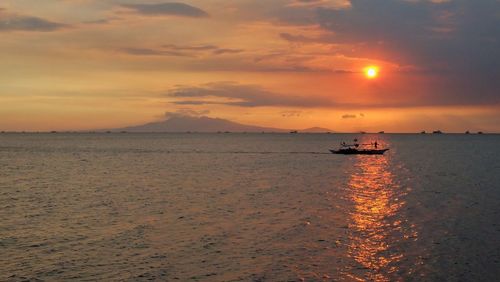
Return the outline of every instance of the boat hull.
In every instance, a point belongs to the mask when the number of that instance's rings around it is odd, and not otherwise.
[[[338,150],[330,150],[330,152],[334,154],[353,155],[383,155],[385,152],[389,150],[390,149],[379,149],[381,150],[375,149],[359,149],[361,150],[355,149],[340,149]]]

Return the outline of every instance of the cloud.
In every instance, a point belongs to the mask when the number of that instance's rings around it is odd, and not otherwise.
[[[86,21],[82,22],[83,24],[98,25],[104,25],[111,24],[112,22],[120,20],[122,18],[116,17],[110,17],[108,18],[104,18],[93,20]]]
[[[176,51],[166,50],[157,49],[143,48],[121,48],[120,51],[127,54],[131,55],[144,56],[169,56],[186,57],[190,57],[190,55],[186,53]]]
[[[341,117],[344,119],[353,119],[357,118],[357,116],[353,114],[345,114]]]
[[[218,47],[214,45],[199,45],[185,46],[181,46],[173,44],[164,44],[166,45],[162,45],[162,47],[168,49],[172,50],[187,51],[209,51],[218,49],[220,47]]]
[[[245,51],[241,49],[237,49],[223,48],[213,45],[202,45],[182,46],[171,44],[167,44],[155,49],[151,48],[123,48],[119,50],[122,52],[130,55],[145,56],[165,56],[188,57],[196,57],[201,54],[210,54],[215,55],[234,54],[243,52]]]
[[[183,3],[173,2],[168,3],[148,4],[125,4],[121,6],[130,9],[139,14],[151,16],[176,16],[198,18],[208,17],[210,15],[208,13],[196,7],[188,5]]]
[[[21,31],[44,32],[50,32],[70,27],[69,25],[61,23],[51,21],[37,17],[7,13],[6,14],[5,9],[0,9],[0,31]]]
[[[208,115],[210,112],[210,110],[195,110],[188,108],[182,108],[184,109],[180,109],[174,112],[165,112],[164,116],[163,117],[167,119],[169,119],[173,117],[187,117],[185,116],[192,117],[199,117]]]
[[[349,0],[336,0],[338,1],[332,0],[292,0],[291,3],[286,6],[293,7],[327,7],[336,8],[336,9],[348,7],[350,5]]]
[[[288,33],[281,33],[280,36],[283,39],[289,42],[298,43],[306,43],[317,42],[318,40],[314,38],[309,37],[302,35],[295,35]]]
[[[243,50],[241,49],[235,49],[221,48],[213,51],[213,54],[219,55],[224,54],[234,54],[243,52]]]
[[[296,117],[300,117],[302,115],[302,111],[290,110],[292,111],[283,111],[280,113],[282,117],[288,117],[286,118]]]
[[[243,52],[245,50],[239,49],[224,48],[214,45],[207,44],[203,45],[193,45],[181,46],[173,44],[168,44],[161,46],[164,48],[168,50],[175,51],[179,51],[200,52],[210,52],[215,55],[218,55],[230,53],[230,54],[239,53]]]
[[[247,107],[282,106],[289,107],[327,107],[337,105],[334,101],[324,97],[312,96],[298,96],[278,94],[267,90],[259,86],[239,84],[232,82],[218,82],[195,86],[179,86],[169,91],[166,96],[175,98],[174,104],[185,105],[205,105],[216,104]]]

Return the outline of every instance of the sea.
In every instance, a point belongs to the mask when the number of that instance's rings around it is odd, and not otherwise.
[[[500,135],[430,134],[256,134],[246,133],[208,134],[56,133],[0,133],[0,281],[364,281],[500,281]],[[391,149],[383,156],[335,155],[328,151],[356,138],[363,145],[378,141],[379,147]]]

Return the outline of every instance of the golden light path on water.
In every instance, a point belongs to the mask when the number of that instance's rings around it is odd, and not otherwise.
[[[367,156],[360,155],[356,157],[355,167],[348,183],[348,198],[352,201],[353,207],[350,216],[348,252],[348,256],[354,259],[358,265],[357,269],[362,271],[348,271],[347,276],[352,279],[362,281],[392,281],[398,270],[398,263],[403,259],[404,254],[398,246],[401,241],[409,238],[416,240],[416,233],[409,228],[402,226],[404,220],[400,212],[405,203],[404,196],[407,192],[406,187],[401,187],[390,168],[390,153],[383,156]],[[360,143],[371,143],[370,140],[365,140]],[[389,145],[382,142],[382,147]]]

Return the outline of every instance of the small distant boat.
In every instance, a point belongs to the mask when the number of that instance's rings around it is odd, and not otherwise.
[[[436,131],[431,132],[434,134],[442,134],[444,133],[440,130],[436,130]]]
[[[369,148],[360,148],[360,144],[356,143],[358,139],[354,139],[355,144],[347,144],[344,142],[341,143],[341,147],[338,150],[332,149],[329,151],[333,154],[355,155],[383,155],[386,151],[390,150],[388,148],[380,149],[378,149],[378,142],[376,142],[369,144],[361,144],[364,145],[369,145],[373,147]]]
[[[290,131],[290,134],[298,134],[298,131],[296,130],[292,130],[294,131]]]

